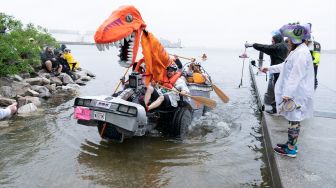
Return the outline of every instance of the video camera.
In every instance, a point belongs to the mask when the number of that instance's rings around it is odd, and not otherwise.
[[[130,88],[132,88],[136,90],[140,89],[143,84],[142,83],[142,77],[139,73],[135,72],[132,72],[130,76],[129,74],[129,84]]]

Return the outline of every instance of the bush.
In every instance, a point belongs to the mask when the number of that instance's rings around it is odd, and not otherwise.
[[[40,66],[40,54],[45,46],[59,47],[59,45],[53,37],[48,33],[46,29],[39,26],[35,26],[32,24],[28,24],[25,26],[18,20],[14,19],[14,17],[7,15],[3,13],[0,13],[0,76],[10,75],[19,73],[24,72],[32,72],[34,67]]]

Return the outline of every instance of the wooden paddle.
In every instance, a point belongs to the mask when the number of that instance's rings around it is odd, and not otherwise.
[[[178,93],[183,96],[189,97],[195,101],[196,101],[203,104],[208,107],[213,108],[215,108],[217,104],[216,103],[214,100],[204,97],[200,96],[193,96],[186,94],[184,94],[178,91],[171,89],[168,88],[161,85],[158,85],[161,87],[174,92]]]
[[[121,78],[120,80],[112,95],[115,94],[119,87],[122,81]],[[128,67],[124,73],[122,78],[126,76],[127,73],[131,66],[129,67]]]
[[[224,103],[227,103],[229,101],[229,97],[226,95],[224,93],[219,87],[214,84],[205,76],[204,77],[210,84],[214,90],[215,92]],[[191,58],[188,58],[176,55],[178,57],[183,59],[192,60]],[[173,54],[168,54],[171,55]]]
[[[215,92],[221,100],[225,103],[227,103],[229,101],[229,97],[222,92],[222,90],[214,84],[205,76],[204,77],[210,84],[214,90]]]
[[[190,61],[194,58],[190,58],[179,56],[180,55],[168,54],[172,56],[176,56],[183,59],[190,60]]]

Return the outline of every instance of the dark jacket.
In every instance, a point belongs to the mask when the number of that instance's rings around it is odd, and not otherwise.
[[[284,43],[283,38],[281,35],[276,35],[272,37],[274,38],[275,44],[267,45],[255,43],[253,44],[253,48],[254,48],[259,51],[263,52],[268,55],[270,56],[271,61],[271,65],[274,65],[282,63],[286,58],[288,54],[288,47],[286,43]]]
[[[53,62],[55,62],[55,61],[57,57],[52,53],[48,52],[47,49],[41,54],[41,60],[43,65],[47,60],[49,60]],[[54,57],[55,59],[53,59]]]

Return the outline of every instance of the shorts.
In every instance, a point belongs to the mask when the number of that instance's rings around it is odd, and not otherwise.
[[[53,62],[52,63],[52,68],[54,69],[58,69],[59,65],[60,64],[56,61],[47,60],[47,61],[43,62],[42,64],[42,68],[45,68],[46,70],[46,62],[49,61]]]

